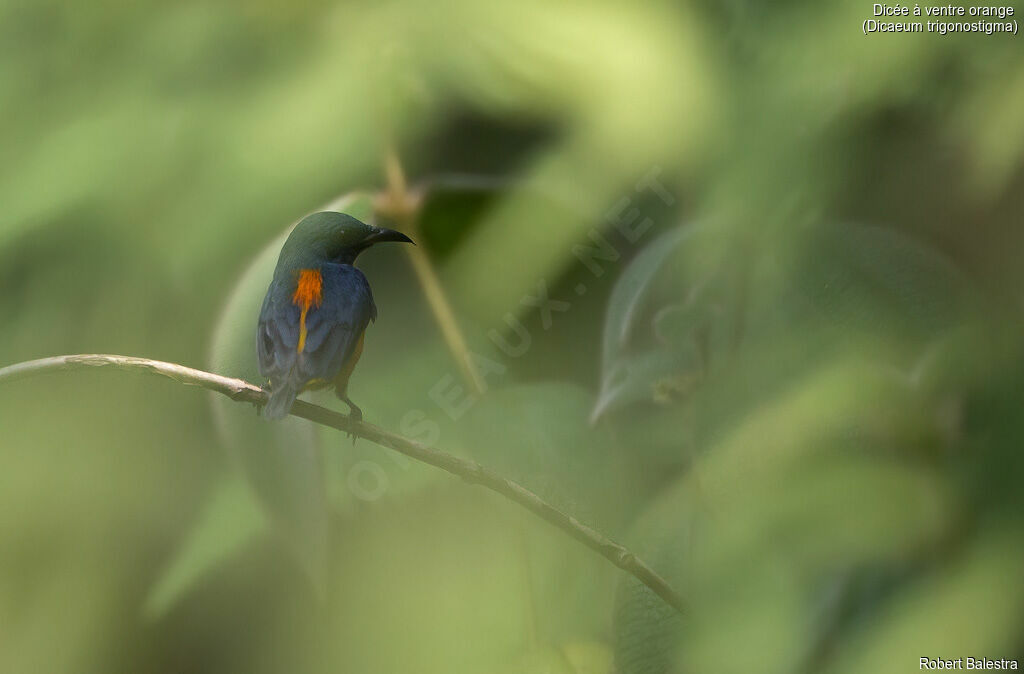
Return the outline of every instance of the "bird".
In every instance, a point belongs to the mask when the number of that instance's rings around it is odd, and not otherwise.
[[[273,421],[287,416],[297,396],[304,391],[333,387],[338,398],[348,405],[351,419],[362,420],[362,410],[348,397],[348,382],[362,353],[365,329],[378,315],[368,279],[354,264],[360,253],[380,242],[414,242],[399,231],[369,225],[345,213],[324,211],[308,215],[297,224],[284,243],[260,312],[257,331],[257,347],[260,375],[267,380],[269,398],[262,410],[262,416]]]

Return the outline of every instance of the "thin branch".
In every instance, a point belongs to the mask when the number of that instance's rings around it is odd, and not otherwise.
[[[422,289],[448,347],[466,384],[474,394],[480,395],[487,389],[480,374],[471,361],[468,346],[433,264],[423,246],[405,246],[404,249],[409,257]],[[387,180],[387,189],[374,205],[377,214],[393,220],[403,232],[415,239],[419,239],[419,216],[422,203],[422,195],[409,189],[403,167],[396,150],[391,146],[385,156],[385,172]]]
[[[619,568],[634,576],[679,612],[683,612],[682,600],[669,584],[648,565],[627,549],[553,506],[525,487],[494,472],[474,461],[459,458],[390,432],[367,422],[354,420],[326,408],[299,400],[292,406],[291,415],[345,432],[350,433],[460,477],[468,483],[481,485],[524,507],[601,555]],[[197,386],[222,394],[235,401],[263,405],[268,395],[260,388],[243,380],[226,377],[176,364],[137,357],[99,354],[80,354],[59,356],[24,362],[0,368],[0,382],[55,371],[100,367],[147,372],[167,377],[183,384]]]

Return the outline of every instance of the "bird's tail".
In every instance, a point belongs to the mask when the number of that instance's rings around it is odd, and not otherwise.
[[[272,388],[269,399],[262,411],[262,415],[267,419],[276,420],[282,419],[287,416],[297,396],[297,390],[286,382],[281,387]]]

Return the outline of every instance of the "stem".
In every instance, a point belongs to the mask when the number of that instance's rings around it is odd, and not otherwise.
[[[444,339],[459,369],[465,383],[475,395],[481,395],[486,389],[486,385],[478,371],[471,362],[469,349],[432,263],[424,248],[417,246],[402,246],[409,257],[427,301],[441,330]],[[420,196],[409,191],[402,164],[395,150],[391,147],[385,155],[385,171],[388,183],[384,198],[379,200],[376,205],[377,212],[395,222],[399,228],[414,239],[419,238],[419,214],[421,202]]]
[[[579,541],[643,583],[677,611],[684,613],[682,600],[670,585],[648,565],[627,549],[553,506],[523,486],[488,469],[474,461],[463,459],[429,447],[366,422],[354,420],[337,412],[297,399],[291,410],[291,415],[355,435],[460,477],[468,483],[481,485],[520,505]],[[222,394],[235,401],[251,403],[261,407],[269,397],[262,389],[243,380],[218,375],[177,364],[137,357],[99,354],[80,354],[53,357],[19,363],[0,369],[0,382],[49,372],[99,367],[112,367],[116,369],[147,372],[167,377],[183,384],[197,386]]]

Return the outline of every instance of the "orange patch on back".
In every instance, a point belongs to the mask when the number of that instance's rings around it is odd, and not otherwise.
[[[307,334],[306,319],[309,309],[313,306],[318,307],[322,304],[322,292],[323,282],[321,272],[315,269],[301,269],[299,273],[296,289],[292,297],[292,301],[294,305],[301,307],[299,337],[296,351],[300,353],[304,350]]]
[[[320,271],[316,269],[303,269],[299,271],[296,289],[292,297],[293,304],[307,309],[312,305],[320,306],[322,299],[322,294],[323,280]]]

